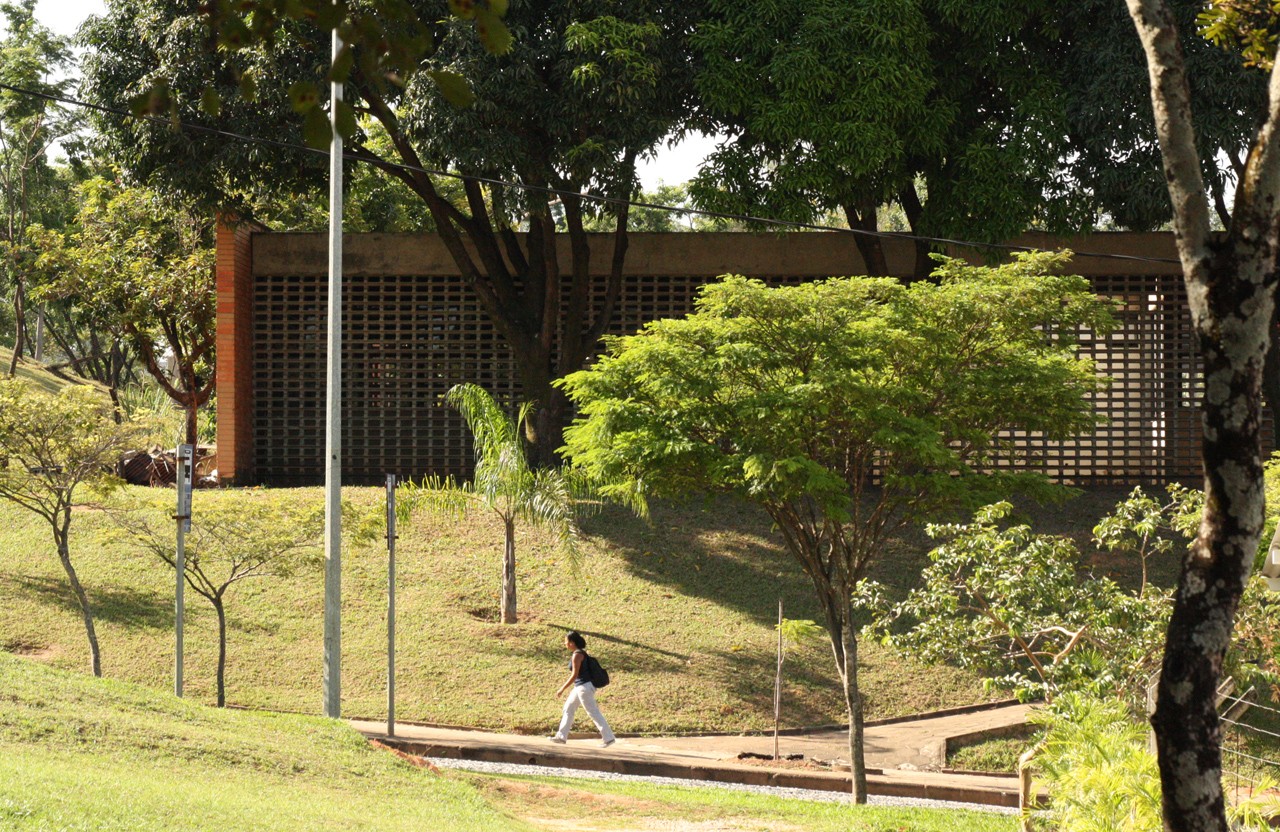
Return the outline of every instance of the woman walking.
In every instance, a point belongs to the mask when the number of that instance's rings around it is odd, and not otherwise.
[[[566,635],[565,646],[571,652],[569,677],[557,692],[557,697],[572,688],[564,704],[562,719],[558,731],[549,738],[552,742],[563,744],[567,741],[579,705],[583,706],[601,733],[601,748],[610,747],[616,739],[596,701],[596,690],[588,671],[585,638],[575,630]]]

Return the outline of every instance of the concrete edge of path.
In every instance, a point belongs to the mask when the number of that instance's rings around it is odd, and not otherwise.
[[[507,742],[495,734],[486,742],[401,738],[363,729],[364,736],[408,755],[598,771],[635,776],[656,776],[686,780],[842,792],[850,791],[851,778],[845,773],[804,771],[742,765],[708,760],[690,761],[647,752],[603,750],[559,746],[545,749],[530,746],[527,742]],[[1016,808],[1018,804],[1017,778],[1013,776],[869,770],[868,793],[875,795],[937,800]]]

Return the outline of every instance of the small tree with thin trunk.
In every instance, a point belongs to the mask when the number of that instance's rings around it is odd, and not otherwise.
[[[74,506],[82,503],[82,495],[89,490],[108,490],[120,483],[111,473],[120,455],[142,431],[137,424],[126,422],[117,425],[114,409],[103,393],[85,386],[69,386],[57,394],[43,393],[21,380],[0,380],[0,496],[40,516],[49,524],[58,556],[82,615],[89,644],[92,674],[102,676],[101,657],[91,604],[71,560],[70,535]]]
[[[566,435],[569,458],[599,484],[602,495],[642,505],[649,495],[725,492],[738,495],[766,510],[817,592],[848,711],[854,799],[866,801],[854,592],[893,531],[908,523],[1024,486],[1046,486],[1042,477],[992,470],[1015,449],[999,437],[1017,429],[1061,437],[1092,428],[1095,418],[1087,396],[1099,385],[1090,363],[1076,357],[1072,336],[1082,327],[1106,327],[1110,316],[1083,278],[1054,276],[1063,255],[1035,254],[991,270],[946,260],[936,272],[937,282],[906,287],[889,278],[836,279],[787,288],[769,288],[760,282],[732,276],[704,289],[692,316],[649,324],[638,336],[611,340],[609,352],[593,369],[568,376],[564,385],[582,413]]]
[[[323,526],[323,506],[287,501],[269,493],[214,494],[200,491],[193,495],[192,530],[187,536],[184,557],[186,584],[215,608],[218,630],[218,655],[216,675],[216,706],[225,707],[225,675],[227,651],[226,606],[230,589],[238,583],[252,578],[285,577],[310,564],[319,565],[322,552],[320,537]],[[173,509],[173,492],[164,500],[141,501],[110,511],[114,523],[142,547],[175,569],[175,524],[171,517]]]
[[[471,482],[456,484],[450,480],[428,479],[419,485],[407,484],[401,507],[407,514],[419,506],[459,515],[474,507],[482,507],[495,513],[503,522],[504,542],[500,612],[502,624],[517,623],[515,531],[517,522],[522,521],[550,528],[556,535],[561,549],[573,560],[577,560],[577,528],[574,520],[575,500],[570,480],[557,470],[532,468],[526,457],[522,433],[524,423],[532,411],[532,403],[522,405],[514,419],[501,408],[490,393],[472,383],[454,386],[447,394],[448,401],[461,412],[473,436],[475,455],[475,468]]]

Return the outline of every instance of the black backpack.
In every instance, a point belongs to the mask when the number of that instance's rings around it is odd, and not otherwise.
[[[588,678],[596,689],[604,688],[610,684],[610,678],[608,672],[604,669],[596,658],[584,652],[584,660]]]

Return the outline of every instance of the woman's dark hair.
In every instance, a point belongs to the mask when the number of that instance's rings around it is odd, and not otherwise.
[[[578,631],[571,631],[566,635],[566,639],[574,645],[578,649],[585,649],[586,643],[585,639]]]

